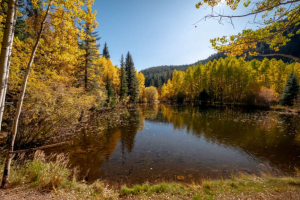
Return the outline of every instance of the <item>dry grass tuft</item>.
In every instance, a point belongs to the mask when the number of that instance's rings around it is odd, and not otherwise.
[[[21,156],[14,160],[11,167],[10,186],[27,185],[32,189],[47,191],[51,192],[52,191],[59,192],[62,194],[72,193],[72,196],[75,196],[80,199],[84,198],[89,199],[117,199],[118,195],[115,191],[111,190],[104,185],[104,183],[97,181],[91,185],[88,185],[84,183],[77,181],[77,168],[74,168],[73,173],[68,167],[69,157],[63,154],[54,154],[49,156],[45,156],[44,152],[38,151],[34,153],[32,160],[24,160],[24,155]],[[0,158],[0,173],[3,173],[3,159]]]

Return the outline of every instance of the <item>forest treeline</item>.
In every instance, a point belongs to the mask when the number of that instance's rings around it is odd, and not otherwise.
[[[296,96],[299,92],[299,85],[297,81],[297,76],[300,77],[300,64],[296,63],[286,64],[281,60],[272,59],[270,60],[266,58],[262,61],[255,60],[247,61],[240,58],[228,58],[211,61],[204,65],[200,64],[188,68],[186,72],[174,70],[172,77],[172,80],[168,80],[167,84],[164,84],[161,89],[161,100],[176,101],[181,103],[184,101],[196,101],[200,100],[204,103],[208,102],[233,103],[260,104],[265,104],[269,105],[282,100],[283,104],[290,106],[296,100]],[[290,95],[288,102],[285,102],[286,95]]]
[[[200,63],[204,65],[210,61],[217,60],[221,58],[225,58],[226,56],[223,51],[212,55],[205,59],[204,60],[200,60],[196,62],[191,64],[181,65],[169,65],[153,67],[141,71],[145,77],[145,87],[154,86],[160,88],[165,83],[172,78],[172,73],[175,69],[178,71],[186,71],[189,67],[200,64]],[[288,29],[290,30],[285,31],[283,35],[286,35],[290,33],[295,33],[291,38],[291,41],[284,46],[280,47],[280,49],[275,53],[290,55],[297,57],[300,57],[300,53],[298,44],[300,43],[300,34],[295,34],[299,28],[300,30],[300,25]],[[257,45],[256,51],[261,55],[271,54],[276,52],[270,49],[268,44],[260,41]],[[295,61],[290,58],[279,56],[270,56],[269,59],[275,58],[279,60],[280,59],[287,63],[291,63]],[[251,61],[252,59],[256,59],[261,61],[265,58],[261,56],[248,56],[244,59],[247,61]]]

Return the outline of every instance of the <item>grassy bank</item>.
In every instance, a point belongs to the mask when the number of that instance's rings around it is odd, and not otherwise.
[[[265,175],[260,177],[245,175],[234,176],[230,179],[225,180],[203,181],[201,185],[191,185],[176,183],[162,183],[154,185],[146,184],[140,185],[136,185],[131,188],[124,186],[120,189],[108,187],[99,180],[90,185],[76,179],[76,170],[70,170],[67,166],[68,158],[63,155],[58,155],[47,157],[41,152],[37,152],[32,160],[25,160],[21,158],[14,161],[11,172],[10,187],[8,190],[12,191],[6,194],[14,193],[13,188],[21,188],[22,192],[34,191],[39,192],[41,191],[53,194],[58,198],[68,197],[65,199],[192,199],[196,200],[201,199],[249,199],[272,199],[276,198],[281,199],[289,198],[300,199],[300,179],[298,176],[292,177],[276,177],[269,175]],[[0,173],[2,174],[3,166],[2,160],[0,164],[1,169]],[[46,193],[37,193],[42,196]]]

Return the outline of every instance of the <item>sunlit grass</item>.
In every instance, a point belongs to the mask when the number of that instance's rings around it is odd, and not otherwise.
[[[234,179],[209,181],[209,180],[204,181],[199,185],[184,185],[176,183],[162,183],[155,185],[149,186],[149,184],[143,185],[136,185],[130,188],[124,186],[121,190],[121,196],[129,196],[150,197],[158,197],[158,195],[160,199],[168,199],[168,197],[172,197],[197,200],[200,199],[221,199],[225,196],[230,196],[234,197],[238,196],[251,195],[260,193],[268,195],[272,194],[276,195],[277,193],[290,191],[293,192],[300,192],[300,179],[296,177],[276,177],[265,175],[261,177],[246,175],[241,175],[239,176],[234,176]]]
[[[84,198],[101,199],[117,199],[118,194],[114,191],[107,188],[103,182],[97,181],[90,185],[77,181],[76,173],[76,169],[72,171],[68,167],[68,157],[62,154],[54,155],[46,157],[44,153],[40,151],[38,151],[34,154],[34,158],[31,160],[26,160],[20,161],[20,159],[14,160],[11,167],[10,176],[10,187],[16,187],[21,185],[25,185],[32,189],[37,190],[61,192],[61,193],[70,195],[80,199]],[[0,170],[2,176],[4,166],[3,159],[0,159]],[[1,175],[0,182],[2,177]]]
[[[126,199],[130,198],[137,199],[191,199],[195,200],[204,199],[218,199],[249,196],[260,194],[271,196],[287,192],[293,192],[300,195],[300,182],[299,173],[294,177],[277,177],[267,174],[261,176],[247,175],[243,174],[236,176],[232,175],[231,179],[209,180],[204,180],[201,184],[197,184],[163,183],[152,185],[148,183],[141,185],[135,185],[132,187],[123,186],[119,191],[108,188],[104,183],[99,180],[90,185],[84,183],[77,180],[76,174],[76,170],[70,170],[67,165],[69,158],[61,154],[47,157],[41,152],[37,152],[32,160],[26,160],[20,161],[21,159],[14,160],[11,171],[10,184],[11,187],[17,187],[21,185],[25,185],[34,190],[46,190],[65,195],[75,197],[78,199]],[[0,173],[3,173],[3,159],[0,162]]]

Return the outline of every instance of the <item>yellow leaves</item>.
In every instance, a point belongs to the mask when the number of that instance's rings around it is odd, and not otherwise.
[[[258,52],[254,52],[250,51],[249,54],[249,55],[254,56],[258,56],[260,54]]]
[[[198,2],[200,3],[197,3],[195,7],[198,9],[204,4],[202,2]]]
[[[150,86],[151,87],[146,87],[144,90],[144,95],[143,93],[144,99],[145,97],[147,101],[152,102],[157,100],[158,98],[158,92],[156,87]]]
[[[109,59],[104,58],[106,57],[101,57],[101,59],[100,57],[96,63],[102,67],[100,67],[102,78],[103,76],[102,82],[101,80],[102,84],[103,84],[108,81],[112,83],[114,90],[115,88],[115,93],[117,93],[119,89],[120,81],[120,69],[113,65],[112,61]]]
[[[254,59],[250,62],[243,61],[242,59],[230,58],[226,58],[217,60],[215,60],[204,65],[198,65],[194,67],[190,67],[186,72],[174,71],[172,80],[169,80],[168,83],[163,85],[161,89],[161,98],[164,100],[174,100],[179,92],[184,93],[186,100],[192,100],[196,98],[203,89],[211,90],[217,100],[224,101],[230,101],[234,99],[238,101],[244,101],[247,95],[255,95],[262,87],[269,88],[281,94],[287,77],[292,70],[300,76],[300,63],[294,63],[286,66],[283,61],[274,59],[270,60],[266,58],[261,62]],[[243,53],[242,56],[246,56]]]
[[[34,8],[38,8],[39,7],[38,2],[40,0],[31,0],[31,2]]]
[[[286,45],[286,44],[294,34],[293,33],[285,34],[287,30],[300,24],[300,17],[299,13],[300,9],[300,6],[292,1],[288,2],[287,1],[271,0],[260,0],[255,2],[255,5],[251,12],[243,14],[255,17],[255,20],[259,21],[256,17],[259,16],[264,20],[261,20],[264,26],[255,30],[247,29],[249,30],[243,30],[240,34],[229,36],[229,41],[224,37],[218,37],[210,40],[213,48],[220,52],[224,51],[226,55],[231,56],[231,57],[244,55],[246,53],[253,55],[258,55],[255,53],[256,43],[259,42],[264,42],[270,46],[273,50],[278,51],[280,47]],[[206,4],[209,6],[213,7],[221,3],[221,0],[201,0],[195,7],[199,9],[202,5]],[[225,0],[227,5],[233,10],[237,9],[238,6],[241,0]],[[248,7],[252,1],[250,0],[243,0],[243,6]],[[216,14],[208,17],[217,17],[221,20],[226,17],[226,16]],[[297,30],[296,34],[300,34],[300,30]],[[231,21],[232,17],[228,17]]]
[[[138,73],[136,69],[136,76],[138,80],[139,86],[139,91],[140,91],[139,95],[139,99],[141,99],[143,97],[143,93],[145,88],[145,78],[142,72],[140,72]]]
[[[248,7],[251,2],[250,0],[244,0],[244,4],[243,2],[244,7]]]

